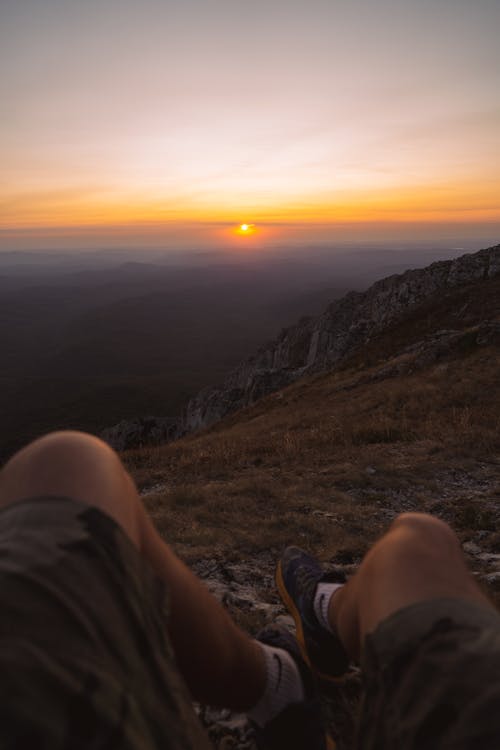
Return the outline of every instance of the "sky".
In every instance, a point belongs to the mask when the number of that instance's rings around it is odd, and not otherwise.
[[[47,245],[58,240],[67,244],[162,243],[180,246],[213,246],[218,244],[304,242],[434,236],[500,236],[500,0],[95,0],[1,0],[0,11],[0,248]],[[244,222],[252,227],[246,234],[236,229]]]

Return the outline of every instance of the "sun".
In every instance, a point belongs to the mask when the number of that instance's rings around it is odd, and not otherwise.
[[[249,235],[254,233],[255,231],[255,226],[254,224],[242,223],[244,224],[240,224],[237,230],[238,234],[243,235]]]

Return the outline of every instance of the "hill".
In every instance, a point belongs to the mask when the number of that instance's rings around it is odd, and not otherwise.
[[[500,598],[500,384],[500,276],[484,274],[439,288],[410,304],[326,371],[305,373],[303,377],[205,429],[163,446],[151,446],[122,454],[162,534],[218,595],[241,624],[251,631],[276,618],[288,623],[273,586],[273,565],[283,546],[297,542],[325,561],[343,565],[348,575],[354,571],[368,547],[399,512],[413,510],[432,512],[450,523],[458,533],[476,576],[498,602]],[[340,750],[349,744],[359,680],[355,672],[329,703]],[[240,748],[252,746],[242,722],[226,727],[220,716],[208,713],[205,717],[214,738],[232,735]]]
[[[241,556],[263,552],[290,542],[296,532],[327,559],[338,553],[339,545],[359,548],[372,540],[397,511],[413,509],[438,510],[459,528],[469,519],[495,529],[497,488],[494,482],[500,462],[499,406],[500,278],[458,290],[445,299],[440,295],[415,309],[401,321],[391,326],[334,371],[308,376],[205,430],[163,446],[152,446],[123,453],[160,524],[168,518],[168,537],[185,557],[192,560],[203,554]],[[468,324],[460,329],[445,328],[448,318],[468,298]],[[456,490],[449,508],[440,490],[449,479]],[[325,524],[322,518],[334,508],[336,514],[346,514],[342,524]],[[259,518],[257,530],[251,519]]]
[[[330,304],[322,314],[303,318],[297,324],[282,330],[277,338],[259,349],[256,354],[231,371],[220,385],[206,388],[189,400],[181,416],[171,421],[148,419],[145,423],[139,420],[132,423],[125,421],[103,432],[102,436],[116,449],[134,447],[143,443],[171,439],[216,422],[226,415],[253,403],[266,394],[276,391],[310,373],[332,370],[395,322],[403,319],[408,311],[438,295],[445,296],[457,289],[463,289],[479,280],[483,281],[495,278],[500,272],[500,245],[451,260],[436,262],[422,269],[414,269],[382,279],[363,292],[351,292]],[[460,311],[463,326],[470,315],[467,307]]]

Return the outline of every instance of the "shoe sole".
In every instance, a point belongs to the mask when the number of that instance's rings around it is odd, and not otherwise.
[[[279,561],[276,570],[275,580],[281,598],[286,608],[294,619],[298,643],[303,659],[317,678],[324,681],[336,684],[343,684],[345,681],[345,674],[336,676],[319,671],[311,662],[307,650],[301,616],[297,608],[286,587],[283,576],[281,561]]]

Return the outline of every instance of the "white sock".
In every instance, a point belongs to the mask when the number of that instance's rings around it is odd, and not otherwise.
[[[262,727],[268,723],[288,705],[294,703],[301,702],[305,696],[302,680],[296,663],[287,651],[264,644],[257,641],[265,656],[267,677],[266,686],[263,694],[255,706],[247,712],[250,718]]]
[[[344,584],[318,583],[316,590],[313,605],[315,614],[318,621],[321,626],[330,632],[332,631],[328,616],[329,606],[331,598]]]

